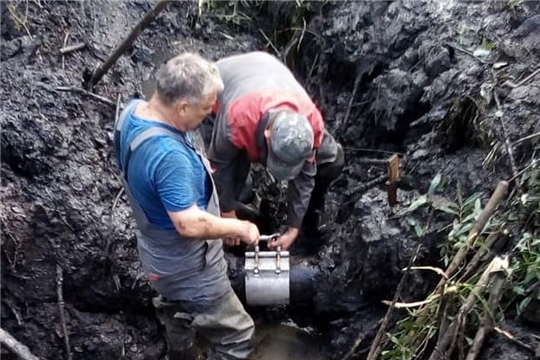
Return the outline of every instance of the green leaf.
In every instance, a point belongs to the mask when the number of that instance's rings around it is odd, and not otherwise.
[[[411,203],[409,207],[401,213],[399,214],[402,215],[403,215],[414,211],[424,205],[428,203],[428,199],[426,195],[421,195]]]
[[[441,183],[442,177],[441,173],[437,173],[435,177],[432,180],[427,194],[429,195],[427,196],[432,196],[436,193],[435,192]]]
[[[524,295],[525,293],[525,289],[523,287],[519,286],[514,286],[513,289],[514,292],[519,295]]]
[[[434,200],[432,204],[432,205],[435,209],[455,216],[459,215],[459,209],[458,205],[445,199],[440,199],[442,200]]]

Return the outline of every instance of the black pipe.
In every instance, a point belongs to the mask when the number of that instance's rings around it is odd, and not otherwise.
[[[290,266],[289,277],[290,304],[304,304],[311,303],[316,294],[316,287],[317,277],[319,273],[319,268],[314,257],[301,257],[289,256],[289,262]],[[230,253],[226,253],[226,258],[229,265],[228,270],[229,279],[233,288],[243,303],[246,303],[245,284],[245,267],[244,269],[245,259],[242,257],[236,256]]]

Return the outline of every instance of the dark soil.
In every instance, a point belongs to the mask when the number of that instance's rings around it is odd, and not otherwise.
[[[515,88],[503,85],[506,79],[518,84],[537,68],[540,59],[540,2],[449,2],[404,0],[392,2],[345,2],[309,4],[304,14],[308,31],[290,30],[273,44],[297,74],[322,109],[329,127],[346,148],[346,169],[330,191],[326,212],[335,225],[320,239],[303,237],[293,252],[300,253],[310,241],[324,244],[317,249],[322,277],[314,305],[336,359],[342,358],[359,335],[365,338],[356,355],[362,359],[386,309],[379,301],[391,297],[418,239],[407,219],[394,215],[427,190],[432,179],[440,172],[446,185],[439,195],[454,198],[458,182],[464,194],[481,192],[486,200],[499,180],[513,176],[503,144],[506,135],[513,141],[540,130],[540,74]],[[163,359],[164,344],[149,302],[154,293],[143,278],[136,251],[133,220],[111,155],[112,129],[115,107],[80,93],[56,91],[59,86],[81,87],[89,72],[113,50],[150,7],[151,1],[106,1],[67,2],[31,0],[1,3],[2,194],[2,300],[1,325],[42,359],[65,358],[64,335],[59,316],[57,269],[62,269],[66,322],[74,359]],[[262,21],[236,27],[232,21],[206,14],[196,21],[196,3],[174,2],[143,33],[93,90],[114,103],[119,95],[124,103],[130,96],[143,96],[157,66],[170,55],[185,50],[197,51],[211,59],[252,50],[274,51],[254,23],[270,35],[272,27],[284,27],[299,20],[291,15],[292,2],[266,8]],[[385,173],[385,166],[367,164],[360,159],[389,157],[385,151],[402,154],[402,181],[396,208],[389,208],[384,185],[367,188],[362,185]],[[434,217],[418,263],[437,264],[444,234],[437,231],[450,219]],[[498,337],[482,357],[493,359],[532,359],[532,355]],[[263,216],[275,227],[282,190],[266,183],[263,177],[256,181],[273,194],[263,201]],[[418,300],[430,290],[435,279],[417,272],[409,280],[404,300]],[[521,142],[514,150],[518,167],[531,159],[532,140]],[[68,33],[66,45],[85,42],[86,49],[63,56],[59,54]],[[507,135],[502,130],[493,93],[500,99]],[[489,53],[472,56],[475,50],[493,48]],[[1,350],[6,359],[14,358],[6,349]],[[287,46],[289,40],[297,38],[296,46]],[[493,160],[484,162],[493,148]],[[427,217],[417,218],[424,226]],[[356,96],[350,101],[356,83]]]

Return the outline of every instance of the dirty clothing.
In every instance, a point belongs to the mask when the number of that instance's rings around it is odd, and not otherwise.
[[[197,352],[193,351],[197,332],[213,345],[210,349],[208,359],[246,359],[251,353],[254,346],[254,328],[252,319],[244,310],[243,306],[231,289],[213,304],[176,301],[169,301],[163,298],[155,298],[153,302],[157,310],[158,318],[166,329],[166,340],[171,351],[171,355],[181,359],[181,355],[190,360],[194,359]]]
[[[232,56],[218,61],[217,65],[225,85],[225,89],[219,96],[214,111],[214,120],[212,136],[208,151],[208,156],[212,164],[216,186],[220,195],[220,204],[222,212],[228,212],[238,208],[238,199],[249,173],[251,163],[256,162],[265,165],[268,151],[264,133],[269,121],[269,110],[280,108],[290,109],[304,115],[313,127],[314,135],[314,149],[316,153],[316,162],[312,159],[306,161],[299,175],[289,183],[289,201],[286,225],[299,228],[308,208],[312,191],[315,186],[315,177],[319,164],[334,162],[338,157],[339,147],[334,138],[325,130],[322,115],[305,90],[297,81],[289,69],[275,57],[263,52],[253,52],[248,54]]]
[[[122,174],[123,184],[137,224],[137,240],[139,256],[144,271],[154,289],[170,301],[180,301],[184,304],[201,304],[207,307],[199,309],[199,316],[204,316],[204,310],[210,308],[210,304],[217,306],[227,306],[221,303],[227,294],[232,292],[231,285],[226,272],[227,267],[220,238],[209,240],[184,238],[173,228],[153,223],[147,215],[151,207],[142,208],[146,201],[142,191],[136,193],[132,192],[133,185],[146,184],[146,193],[153,193],[157,199],[162,199],[162,212],[166,212],[167,203],[163,199],[175,199],[163,190],[172,188],[166,184],[166,178],[175,170],[166,166],[164,159],[170,157],[173,161],[191,164],[193,171],[186,172],[180,180],[179,188],[189,186],[202,188],[195,192],[205,199],[195,199],[194,203],[207,205],[204,210],[219,217],[220,212],[217,195],[212,179],[208,161],[200,153],[186,134],[164,124],[138,118],[132,113],[139,101],[131,101],[121,114],[115,124],[115,151]],[[240,343],[228,344],[228,337],[235,337],[237,332],[245,332],[245,328],[254,328],[252,320],[242,307],[234,307],[231,311],[244,320],[236,329],[229,327],[229,334],[221,336],[224,342],[215,341],[221,346],[231,346],[230,352],[235,354],[236,348],[243,349],[248,348],[251,340],[247,339]],[[130,171],[130,164],[135,163],[145,164],[157,153],[166,153],[154,171],[147,170],[142,174],[137,174]],[[197,176],[202,168],[204,181]],[[215,356],[215,359],[227,359],[232,357]],[[136,178],[149,177],[137,183]],[[205,191],[204,186],[210,186],[210,191]],[[188,157],[191,152],[195,157]]]

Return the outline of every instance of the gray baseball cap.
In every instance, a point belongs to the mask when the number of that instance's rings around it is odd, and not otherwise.
[[[270,143],[266,165],[269,172],[279,181],[286,180],[292,180],[299,174],[306,160],[313,155],[314,135],[313,128],[306,117],[298,113],[288,109],[278,110],[272,114],[273,121],[270,128]]]

